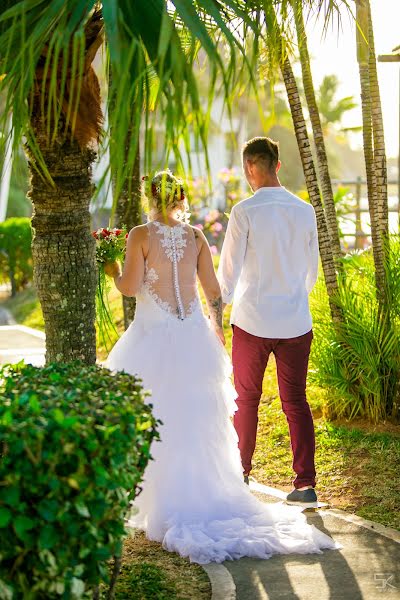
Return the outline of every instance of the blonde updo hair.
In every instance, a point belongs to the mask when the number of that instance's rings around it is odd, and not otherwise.
[[[145,182],[145,191],[149,206],[149,216],[150,220],[156,214],[161,212],[165,214],[176,210],[176,217],[184,222],[188,222],[190,216],[188,203],[184,192],[183,181],[172,174],[171,170],[164,170],[156,173],[150,182],[148,178],[143,178]]]

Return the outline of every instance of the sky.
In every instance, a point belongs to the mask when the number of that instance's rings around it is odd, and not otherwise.
[[[310,54],[312,58],[312,69],[315,87],[319,86],[325,74],[336,74],[340,82],[338,97],[354,96],[357,102],[361,104],[358,66],[356,56],[356,37],[354,20],[343,12],[343,17],[340,31],[336,26],[329,29],[325,37],[322,37],[322,30],[321,21],[310,20],[307,29]],[[399,146],[399,93],[400,63],[378,63],[378,75],[380,86],[384,123],[387,157],[397,157]],[[393,48],[400,45],[400,0],[370,0],[373,20],[376,55],[391,53]],[[343,125],[348,127],[361,125],[361,109],[357,108],[349,112],[343,120]],[[352,136],[352,145],[356,147],[362,145],[362,139],[360,135]]]

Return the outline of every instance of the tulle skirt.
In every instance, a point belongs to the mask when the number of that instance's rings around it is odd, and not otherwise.
[[[118,341],[109,356],[107,366],[113,370],[121,370],[140,376],[152,395],[148,400],[153,406],[155,416],[163,422],[160,428],[161,441],[153,443],[151,451],[153,459],[146,469],[142,492],[136,499],[129,525],[144,530],[149,539],[161,542],[166,550],[177,552],[191,561],[203,564],[247,557],[269,558],[274,554],[319,553],[324,549],[341,547],[328,536],[307,523],[301,507],[280,504],[267,505],[256,499],[244,483],[236,433],[230,418],[236,409],[236,394],[231,382],[231,365],[228,354],[210,327],[200,308],[184,322],[163,312],[154,302],[139,302],[136,319]]]

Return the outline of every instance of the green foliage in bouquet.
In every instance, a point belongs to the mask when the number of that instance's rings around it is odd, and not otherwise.
[[[110,289],[110,284],[104,271],[104,266],[106,262],[123,261],[125,256],[127,235],[126,228],[119,229],[101,228],[91,233],[96,241],[96,257],[98,269],[98,282],[96,292],[96,317],[98,329],[102,344],[108,351],[108,343],[112,341],[110,333],[111,331],[117,334],[114,323],[108,297]]]
[[[100,581],[108,581],[107,559],[121,554],[125,518],[130,503],[138,492],[143,473],[150,458],[150,447],[153,440],[158,438],[157,422],[152,415],[151,406],[143,402],[145,396],[140,381],[124,373],[111,374],[109,370],[95,366],[87,366],[76,362],[68,365],[52,364],[43,368],[22,365],[6,366],[0,372],[0,599],[90,598]]]
[[[374,265],[371,249],[352,253],[343,258],[344,276],[339,281],[339,292],[334,300],[343,312],[344,323],[334,329],[331,319],[326,291],[320,279],[311,296],[311,307],[314,325],[314,339],[311,358],[310,380],[329,390],[330,399],[327,408],[330,417],[343,416],[349,418],[361,416],[375,423],[390,418],[397,420],[400,416],[400,243],[398,236],[391,236],[386,267],[388,284],[389,310],[383,316],[377,303]]]
[[[18,291],[24,288],[29,281],[31,281],[33,272],[31,247],[32,237],[32,232],[31,223],[29,218],[18,218],[10,218],[0,224],[0,283],[10,282],[13,297]]]

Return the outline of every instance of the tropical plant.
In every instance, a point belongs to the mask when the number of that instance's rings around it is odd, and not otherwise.
[[[121,554],[123,538],[126,534],[124,520],[128,513],[130,503],[138,492],[145,468],[150,458],[150,445],[157,435],[158,422],[152,417],[151,406],[143,401],[145,397],[140,381],[125,373],[112,374],[107,369],[76,363],[65,365],[58,363],[39,368],[28,365],[5,366],[0,373],[0,547],[0,598],[93,598],[93,592],[101,581],[109,581],[107,561],[113,556],[118,560]]]
[[[324,288],[319,281],[311,297],[311,303],[314,319],[314,337],[310,376],[311,380],[329,390],[328,413],[330,417],[343,416],[349,418],[360,416],[376,423],[388,419],[400,419],[400,286],[398,272],[400,265],[400,238],[392,238],[386,253],[385,273],[389,282],[388,312],[382,312],[376,295],[374,262],[371,250],[357,251],[343,258],[343,276],[339,280],[338,292],[334,299],[341,311],[343,319],[339,326],[334,327],[328,315],[328,298]]]

